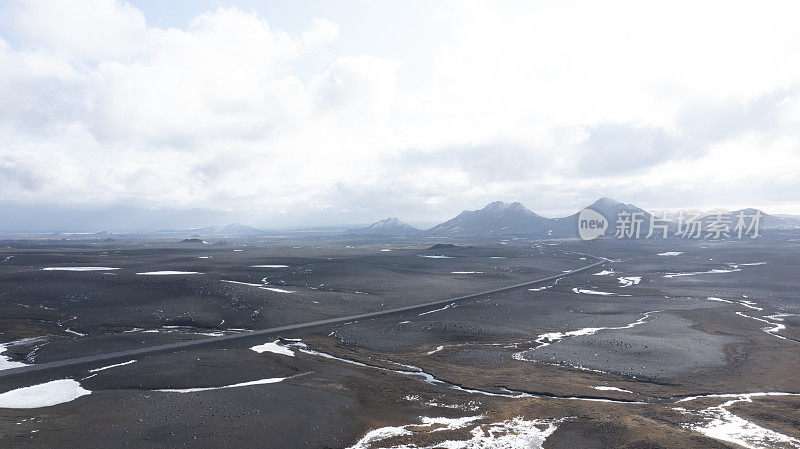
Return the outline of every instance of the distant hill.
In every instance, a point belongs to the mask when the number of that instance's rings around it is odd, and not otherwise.
[[[519,202],[507,203],[497,201],[489,204],[480,210],[464,211],[457,216],[426,231],[426,234],[435,235],[512,235],[516,234],[529,235],[541,234],[546,228],[549,220],[529,210]]]
[[[769,214],[754,208],[748,208],[730,212],[730,215],[733,222],[731,226],[732,230],[736,224],[738,215],[742,213],[746,216],[752,216],[758,213],[762,214],[759,220],[760,229],[791,229],[800,228],[800,221]]]
[[[381,220],[363,228],[349,229],[344,233],[358,235],[377,235],[398,236],[413,235],[418,234],[422,231],[401,221],[395,217],[392,217]]]
[[[460,247],[454,244],[444,243],[446,244],[435,244],[428,248],[428,249],[433,250],[448,249],[452,249]]]
[[[183,230],[166,230],[156,231],[156,234],[167,235],[187,235],[191,238],[198,239],[202,237],[235,238],[247,238],[260,237],[268,234],[260,229],[238,223],[234,223],[223,227],[209,226],[197,228],[191,228]]]
[[[791,215],[779,214],[775,216],[781,219],[785,220],[788,225],[795,228],[800,228],[800,215]]]
[[[181,243],[196,243],[205,244],[206,242],[199,238],[189,238],[181,240]]]
[[[233,223],[215,231],[213,235],[219,235],[229,237],[256,237],[265,235],[267,233],[260,229],[238,223]]]
[[[651,214],[640,208],[631,204],[626,204],[604,196],[586,207],[599,213],[605,217],[608,221],[608,228],[605,234],[607,236],[614,236],[617,229],[617,219],[620,213],[640,213],[643,219],[641,227],[642,237],[646,236],[649,230]],[[580,211],[566,217],[551,219],[547,231],[547,235],[555,237],[573,237],[578,235],[578,222]]]

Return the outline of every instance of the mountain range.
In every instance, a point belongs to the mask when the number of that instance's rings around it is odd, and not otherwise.
[[[578,226],[580,211],[566,217],[548,218],[531,211],[519,202],[506,203],[501,201],[495,201],[478,210],[466,210],[451,219],[425,230],[416,228],[395,217],[390,217],[360,228],[325,228],[290,231],[267,231],[239,223],[235,223],[224,226],[211,226],[198,228],[152,231],[145,234],[164,238],[189,237],[202,242],[202,237],[219,238],[255,238],[279,235],[316,235],[383,236],[406,237],[410,236],[441,237],[521,236],[539,238],[568,238],[578,236]],[[617,218],[621,213],[634,214],[641,218],[640,233],[642,238],[648,234],[653,216],[643,209],[632,204],[626,204],[604,196],[586,207],[602,215],[607,223],[606,236],[614,236],[617,230]],[[732,220],[729,224],[732,234],[739,212],[749,215],[761,213],[759,229],[800,229],[800,216],[770,215],[755,209],[751,208],[728,212]],[[658,221],[653,224],[665,224],[669,236],[674,236],[678,230],[679,223],[673,219],[667,222]],[[83,236],[90,238],[109,237],[110,233],[104,231]],[[714,216],[710,215],[699,218],[706,226],[713,221]],[[660,234],[664,230],[656,228],[655,232]],[[70,236],[69,232],[55,235]]]
[[[385,219],[363,228],[349,229],[346,233],[356,235],[375,235],[398,236],[420,235],[431,236],[489,236],[510,235],[545,237],[575,237],[578,233],[578,223],[580,211],[566,217],[552,218],[544,217],[528,209],[519,202],[507,203],[495,201],[478,210],[465,210],[455,217],[427,230],[417,229],[395,218]],[[604,196],[586,207],[606,217],[609,226],[604,235],[613,236],[617,231],[617,217],[621,214],[635,214],[642,219],[640,227],[642,238],[648,234],[653,216],[643,209],[631,204],[626,204]],[[732,231],[736,223],[736,217],[741,212],[747,215],[761,213],[760,229],[800,229],[800,220],[772,215],[751,208],[729,212],[732,222],[729,226]],[[656,217],[654,223],[654,233],[658,234],[664,230],[657,225],[666,226],[669,235],[674,235],[679,225],[675,219],[664,221]],[[714,216],[704,216],[698,220],[707,224],[714,220]]]
[[[242,238],[251,237],[258,237],[266,235],[266,231],[250,226],[238,223],[234,223],[226,226],[220,227],[211,226],[199,228],[193,228],[186,231],[190,232],[192,237],[210,236],[217,237]]]

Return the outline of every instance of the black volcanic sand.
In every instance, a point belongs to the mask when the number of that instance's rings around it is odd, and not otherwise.
[[[585,265],[579,256],[534,248],[506,247],[459,247],[431,251],[422,243],[415,249],[395,249],[387,253],[374,246],[357,248],[224,246],[185,244],[154,248],[131,244],[118,249],[114,247],[59,249],[6,248],[0,257],[15,256],[0,265],[3,301],[0,305],[0,324],[6,340],[47,335],[54,341],[38,350],[34,360],[40,362],[97,352],[109,347],[117,350],[194,337],[191,330],[204,333],[234,329],[259,329],[403,306],[477,292],[547,276]],[[134,329],[153,330],[165,326],[180,326],[191,329],[162,336],[124,334]],[[101,266],[121,269],[102,272],[42,271],[47,267],[67,267],[72,266]],[[181,271],[202,273],[159,276],[136,275],[154,271]],[[288,293],[223,281],[242,282],[292,292]],[[284,268],[252,268],[251,265],[288,265]],[[76,344],[74,336],[67,329],[87,335]],[[450,258],[427,258],[423,255],[446,256]],[[481,273],[457,274],[453,271]]]
[[[277,336],[259,336],[137,357],[135,363],[90,373],[91,369],[126,361],[110,361],[0,378],[0,392],[58,379],[73,378],[93,393],[59,405],[35,409],[0,409],[0,443],[5,447],[136,447],[349,447],[373,429],[422,423],[421,418],[476,418],[470,425],[448,430],[439,425],[406,427],[407,433],[362,447],[435,446],[446,440],[467,440],[513,420],[550,420],[555,427],[544,448],[608,448],[741,447],[702,435],[688,427],[704,422],[700,412],[732,398],[709,398],[676,403],[683,396],[773,391],[800,393],[800,309],[798,243],[784,235],[744,242],[646,241],[633,243],[613,241],[489,242],[427,251],[432,242],[406,243],[380,253],[389,244],[324,245],[318,240],[273,244],[222,245],[122,243],[78,246],[40,244],[5,248],[1,263],[0,341],[45,335],[48,339],[9,347],[3,355],[38,362],[196,338],[237,328],[255,329],[431,301],[543,277],[588,264],[578,252],[614,259],[598,269],[544,284],[539,292],[523,288],[425,309],[283,333],[281,338],[300,339],[310,348],[344,359],[337,360],[294,350],[294,356],[250,351],[251,346],[276,340]],[[800,440],[800,396],[773,396],[734,403],[725,410],[760,426]],[[114,274],[41,271],[43,267],[70,265],[121,267]],[[217,387],[268,378],[287,378],[278,383],[184,393],[154,390]],[[271,286],[296,292],[285,294],[220,282],[224,279],[261,284],[264,276]],[[594,328],[538,348],[537,337],[546,333],[577,331]],[[201,271],[203,275],[143,277],[133,273],[159,270]],[[448,383],[432,383],[403,372],[418,369]],[[641,283],[624,288],[617,277],[641,277]],[[573,292],[575,288],[630,296],[604,296]],[[252,269],[255,264],[287,264],[284,269]],[[712,272],[693,276],[664,277],[669,273]],[[513,398],[493,395],[522,393],[539,396]],[[763,330],[784,324],[777,337]],[[453,258],[431,259],[418,255],[445,255]],[[81,337],[64,332],[66,328],[89,335]],[[677,256],[657,256],[666,251],[684,252]],[[596,385],[628,390],[597,390]],[[452,271],[484,272],[458,275]]]

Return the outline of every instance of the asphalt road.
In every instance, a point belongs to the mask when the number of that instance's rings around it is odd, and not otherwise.
[[[276,327],[252,331],[240,334],[234,334],[217,337],[206,338],[108,353],[49,362],[8,369],[0,371],[0,378],[5,378],[13,376],[71,366],[87,364],[98,362],[162,352],[216,343],[223,341],[247,338],[260,335],[268,335],[293,330],[363,319],[421,309],[506,291],[550,281],[588,270],[608,262],[609,259],[590,255],[580,254],[599,260],[586,266],[555,275],[486,291],[420,304],[359,314]]]

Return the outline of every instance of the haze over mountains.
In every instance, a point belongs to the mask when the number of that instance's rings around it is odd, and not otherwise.
[[[344,232],[349,234],[370,235],[414,235],[422,233],[423,231],[407,224],[395,217],[391,217],[386,219],[381,220],[363,228],[350,229]]]
[[[482,209],[462,212],[455,217],[427,230],[421,230],[408,225],[395,218],[383,220],[366,227],[348,230],[347,234],[401,236],[414,235],[437,236],[484,236],[511,235],[549,237],[573,237],[577,235],[579,211],[566,217],[552,218],[544,217],[528,209],[519,202],[508,203],[497,201],[488,204]],[[653,215],[643,209],[631,204],[626,204],[604,196],[588,206],[608,219],[608,229],[605,235],[614,235],[617,229],[616,219],[622,213],[641,214],[642,219],[641,228],[643,237],[648,232]],[[800,221],[769,215],[755,209],[744,209],[740,211],[733,211],[729,213],[733,218],[740,212],[750,215],[760,212],[762,216],[760,224],[761,229],[785,229],[800,228]],[[677,225],[674,221],[668,224],[668,233],[674,235]],[[704,217],[703,221],[709,221],[711,217]],[[654,224],[664,223],[658,221]]]
[[[478,210],[466,210],[451,219],[425,230],[416,228],[395,217],[383,219],[364,227],[350,229],[338,227],[269,231],[238,223],[222,226],[212,226],[183,229],[171,229],[125,234],[133,236],[209,238],[248,238],[271,237],[279,235],[324,235],[420,237],[462,237],[513,236],[563,238],[578,236],[578,222],[580,211],[566,217],[548,218],[531,211],[519,202],[506,203],[501,201],[495,201]],[[614,236],[617,229],[617,218],[620,213],[641,214],[641,231],[643,238],[648,232],[653,215],[638,206],[623,203],[604,196],[586,207],[605,216],[608,222],[607,236]],[[760,229],[800,229],[800,217],[770,215],[755,209],[749,208],[728,212],[734,221],[729,225],[732,231],[738,213],[743,211],[747,216],[761,212]],[[49,235],[81,235],[87,237],[108,237],[111,233],[107,231],[93,233],[53,233]],[[669,235],[674,235],[678,224],[673,220],[667,225]],[[701,221],[708,222],[713,218],[707,215]]]

